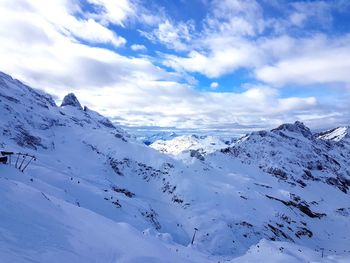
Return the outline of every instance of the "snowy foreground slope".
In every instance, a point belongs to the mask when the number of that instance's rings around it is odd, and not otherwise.
[[[332,140],[333,136],[325,136],[329,131],[315,136],[301,123],[284,125],[272,131],[253,133],[242,138],[232,145],[201,153],[201,158],[190,156],[192,162],[182,162],[138,142],[107,119],[92,110],[82,107],[73,94],[66,97],[62,107],[57,106],[49,95],[32,89],[2,73],[0,77],[0,149],[10,151],[32,154],[38,158],[23,173],[14,167],[14,158],[11,165],[0,164],[0,262],[282,262],[350,262],[350,200],[349,196],[350,144],[346,135],[338,140]],[[193,246],[191,244],[194,228],[198,229]]]

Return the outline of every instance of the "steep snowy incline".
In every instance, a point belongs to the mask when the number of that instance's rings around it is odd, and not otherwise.
[[[0,208],[1,219],[0,262],[58,262],[150,262],[164,262],[164,258],[169,262],[211,262],[201,254],[191,249],[177,245],[166,235],[150,235],[137,230],[126,223],[119,223],[97,214],[90,210],[82,208],[43,192],[37,190],[35,181],[30,184],[16,181],[15,179],[24,175],[12,167],[0,167],[1,174],[5,173],[8,177],[0,176],[0,198],[2,204]]]
[[[173,200],[179,199],[168,171],[174,167],[173,161],[133,139],[103,116],[86,108],[82,109],[76,102],[63,103],[63,107],[57,107],[50,96],[39,91],[34,90],[2,73],[0,77],[0,134],[0,149],[9,151],[26,153],[37,156],[37,161],[32,163],[24,173],[15,174],[3,168],[8,166],[14,168],[17,155],[13,156],[11,165],[1,165],[1,178],[11,178],[15,184],[25,184],[42,194],[41,198],[57,199],[59,203],[66,203],[70,207],[74,206],[78,214],[82,208],[98,215],[100,222],[111,220],[115,222],[125,222],[141,231],[157,236],[157,230],[169,234],[169,240],[174,239],[180,246],[189,244],[194,229],[190,226],[182,226],[181,204]],[[2,229],[1,243],[6,245],[13,234],[12,243],[19,245],[21,241],[31,243],[31,234],[25,231],[19,236],[20,222],[12,220],[14,226],[10,229]],[[46,262],[40,253],[40,243],[33,243],[32,253],[27,259],[42,262]],[[88,233],[89,227],[81,230],[91,240],[83,245],[87,249],[94,241],[94,237]],[[49,247],[61,242],[51,235],[46,241]],[[24,198],[23,202],[33,210],[42,209]],[[81,222],[72,218],[72,229]],[[51,216],[48,220],[63,222],[65,218],[56,219]],[[16,201],[7,200],[10,207],[15,207]],[[133,247],[134,254],[143,247]],[[30,228],[32,218],[28,215],[28,224]],[[2,213],[0,221],[7,220]],[[94,226],[94,220],[85,222]],[[10,214],[8,218],[9,223],[14,214]],[[92,258],[90,262],[95,262],[97,258]],[[105,228],[100,229],[104,232],[109,230]],[[44,225],[41,230],[46,231]],[[71,250],[69,255],[74,256]],[[183,166],[179,163],[179,169]],[[24,257],[23,253],[18,254]],[[138,243],[135,238],[134,243]]]

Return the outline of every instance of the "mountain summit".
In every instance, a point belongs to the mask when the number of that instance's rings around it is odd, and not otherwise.
[[[299,133],[303,135],[303,136],[307,138],[311,138],[313,135],[310,129],[301,122],[300,121],[296,121],[294,124],[290,124],[290,123],[283,124],[276,128],[271,130],[272,132],[285,131],[295,133]]]
[[[70,93],[66,95],[63,100],[61,104],[61,107],[66,106],[71,106],[75,107],[79,109],[83,109],[79,101],[75,95],[74,93]]]

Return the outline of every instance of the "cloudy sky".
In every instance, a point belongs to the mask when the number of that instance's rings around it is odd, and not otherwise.
[[[269,128],[284,122],[300,120],[316,129],[350,124],[350,1],[345,0],[309,1],[265,0],[256,1],[230,0],[27,0],[0,0],[0,69],[34,87],[42,89],[54,95],[58,103],[67,92],[75,92],[82,103],[125,125],[173,127],[182,128],[230,130]]]

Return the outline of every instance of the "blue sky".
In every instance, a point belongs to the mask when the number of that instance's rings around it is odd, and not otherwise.
[[[0,0],[0,69],[29,84],[53,94],[58,103],[67,92],[75,92],[82,103],[103,113],[123,125],[136,126],[175,127],[179,129],[217,130],[239,132],[272,127],[284,122],[303,121],[314,129],[321,129],[341,125],[349,125],[350,69],[350,2],[345,0],[321,1],[292,1],[262,0],[258,1],[228,0],[146,0]]]

